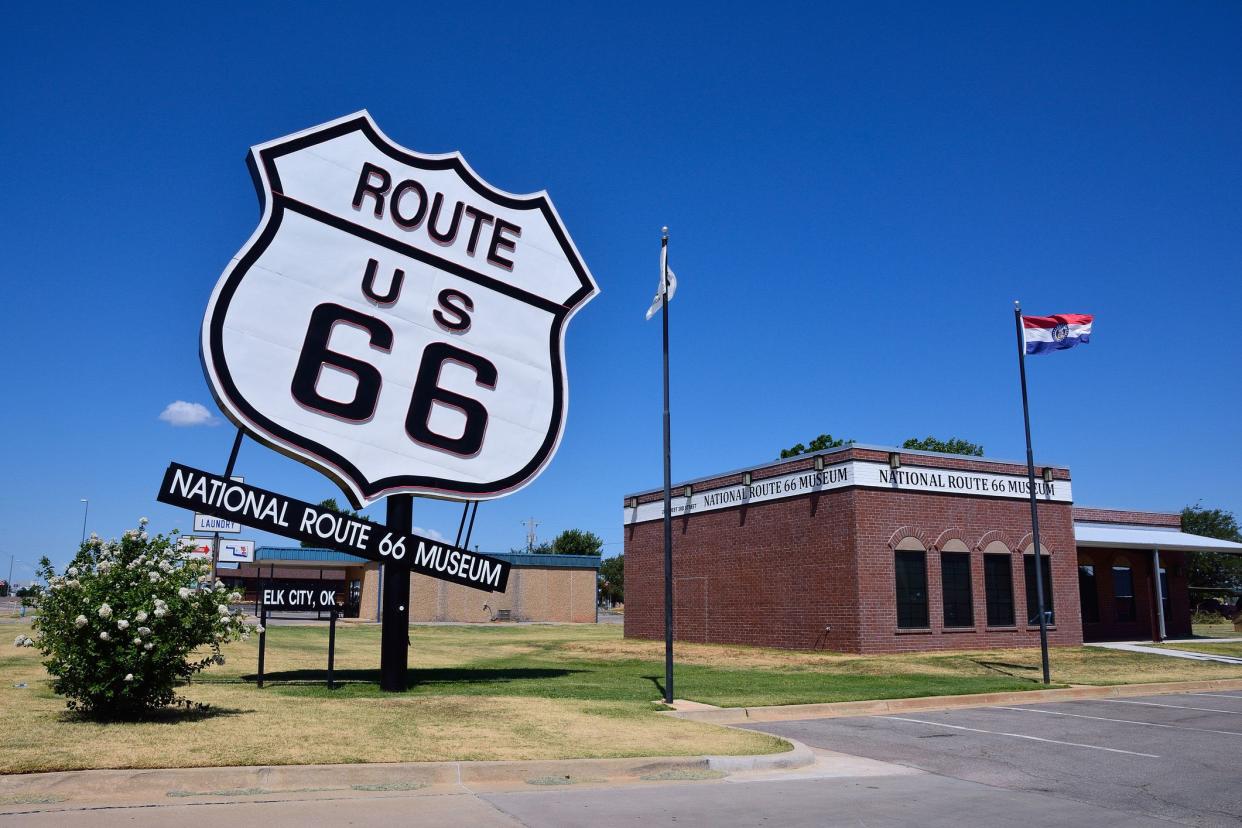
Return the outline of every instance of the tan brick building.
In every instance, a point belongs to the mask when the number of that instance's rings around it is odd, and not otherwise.
[[[510,563],[512,568],[505,593],[488,593],[411,572],[411,594],[410,621],[487,622],[498,621],[596,622],[597,574],[601,558],[595,556],[507,554],[491,554]],[[335,590],[347,616],[379,621],[381,572],[379,565],[335,550],[291,547],[261,547],[256,550],[256,562],[218,573],[232,587],[243,590],[247,603],[255,601],[261,583]]]

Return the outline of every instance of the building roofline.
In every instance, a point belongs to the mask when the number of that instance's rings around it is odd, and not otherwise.
[[[1026,460],[1018,461],[981,456],[946,453],[862,443],[848,443],[842,446],[744,466],[731,470],[713,473],[674,483],[671,488],[678,488],[724,477],[771,468],[788,463],[821,456],[825,457],[855,449],[866,450],[938,459],[949,458],[968,461],[1020,466],[1026,467]],[[662,487],[638,490],[623,495],[623,499],[645,495],[657,491],[662,491]],[[1069,472],[1068,466],[1057,464],[1044,463],[1036,464],[1038,468],[1051,468]]]

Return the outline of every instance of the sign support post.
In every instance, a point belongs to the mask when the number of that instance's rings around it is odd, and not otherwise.
[[[337,608],[334,603],[330,611],[328,663],[327,683],[328,689],[335,690],[334,673],[335,640],[336,634]]]
[[[1025,432],[1027,465],[1034,554],[1036,597],[1040,634],[1042,674],[1044,684],[1050,684],[1050,673],[1047,628],[1042,570],[1043,551],[1040,540],[1036,488],[1029,414],[1029,407],[1025,368],[1025,343],[1020,304],[1015,300],[1014,308]]]
[[[235,439],[229,457],[224,474],[225,478],[231,479],[244,433],[242,429],[238,427]],[[218,576],[219,550],[220,533],[216,531],[213,535],[211,562],[211,576],[213,583]]]
[[[381,564],[384,570],[382,593],[381,664],[381,690],[387,692],[406,692],[408,677],[410,570],[388,564]],[[398,494],[387,497],[386,528],[405,534],[412,532],[412,516],[413,496],[409,494]]]
[[[267,612],[266,605],[261,605],[259,614],[260,626],[263,631],[259,633],[258,652],[257,685],[261,689],[264,685],[265,640],[267,621]]]

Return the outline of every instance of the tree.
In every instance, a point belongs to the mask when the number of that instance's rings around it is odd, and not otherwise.
[[[787,449],[783,449],[780,454],[781,459],[797,456],[807,452],[814,452],[834,448],[855,442],[851,440],[833,438],[831,434],[820,434],[812,440],[808,446],[798,443]]]
[[[367,519],[367,515],[360,515],[357,511],[345,509],[340,506],[335,498],[330,497],[323,500],[318,503],[319,508],[356,518]],[[301,541],[300,548],[316,548],[316,544],[306,541]]]
[[[1189,585],[1193,587],[1232,589],[1242,588],[1242,556],[1227,553],[1191,552],[1186,555]],[[1242,543],[1242,534],[1233,513],[1220,509],[1205,509],[1196,504],[1183,509],[1181,516],[1182,531],[1192,534]]]
[[[575,529],[567,529],[556,536],[551,545],[551,554],[582,555],[589,555],[598,556],[602,553],[603,540],[590,531]]]
[[[601,597],[613,604],[624,603],[624,556],[622,552],[614,557],[606,559],[601,562],[599,573],[599,585]]]
[[[931,436],[922,439],[912,438],[908,439],[902,444],[902,448],[932,452],[973,456],[983,456],[984,451],[982,446],[959,438],[953,437],[943,441]]]

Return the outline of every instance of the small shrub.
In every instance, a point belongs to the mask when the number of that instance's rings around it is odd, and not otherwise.
[[[18,636],[15,645],[37,647],[45,657],[43,663],[53,677],[52,690],[68,699],[67,706],[98,718],[136,718],[172,704],[191,706],[175,694],[175,685],[208,666],[223,663],[221,644],[250,635],[239,610],[230,610],[228,604],[241,598],[227,593],[223,582],[211,583],[207,561],[182,559],[175,536],[148,536],[144,517],[136,530],[127,531],[119,541],[104,541],[92,534],[63,573],[57,575],[46,557],[40,562],[39,573],[48,586],[26,602],[39,610],[32,626],[34,637]],[[195,660],[194,653],[206,647],[210,653]]]
[[[1228,618],[1216,611],[1198,609],[1192,615],[1192,625],[1221,625],[1230,623]]]

